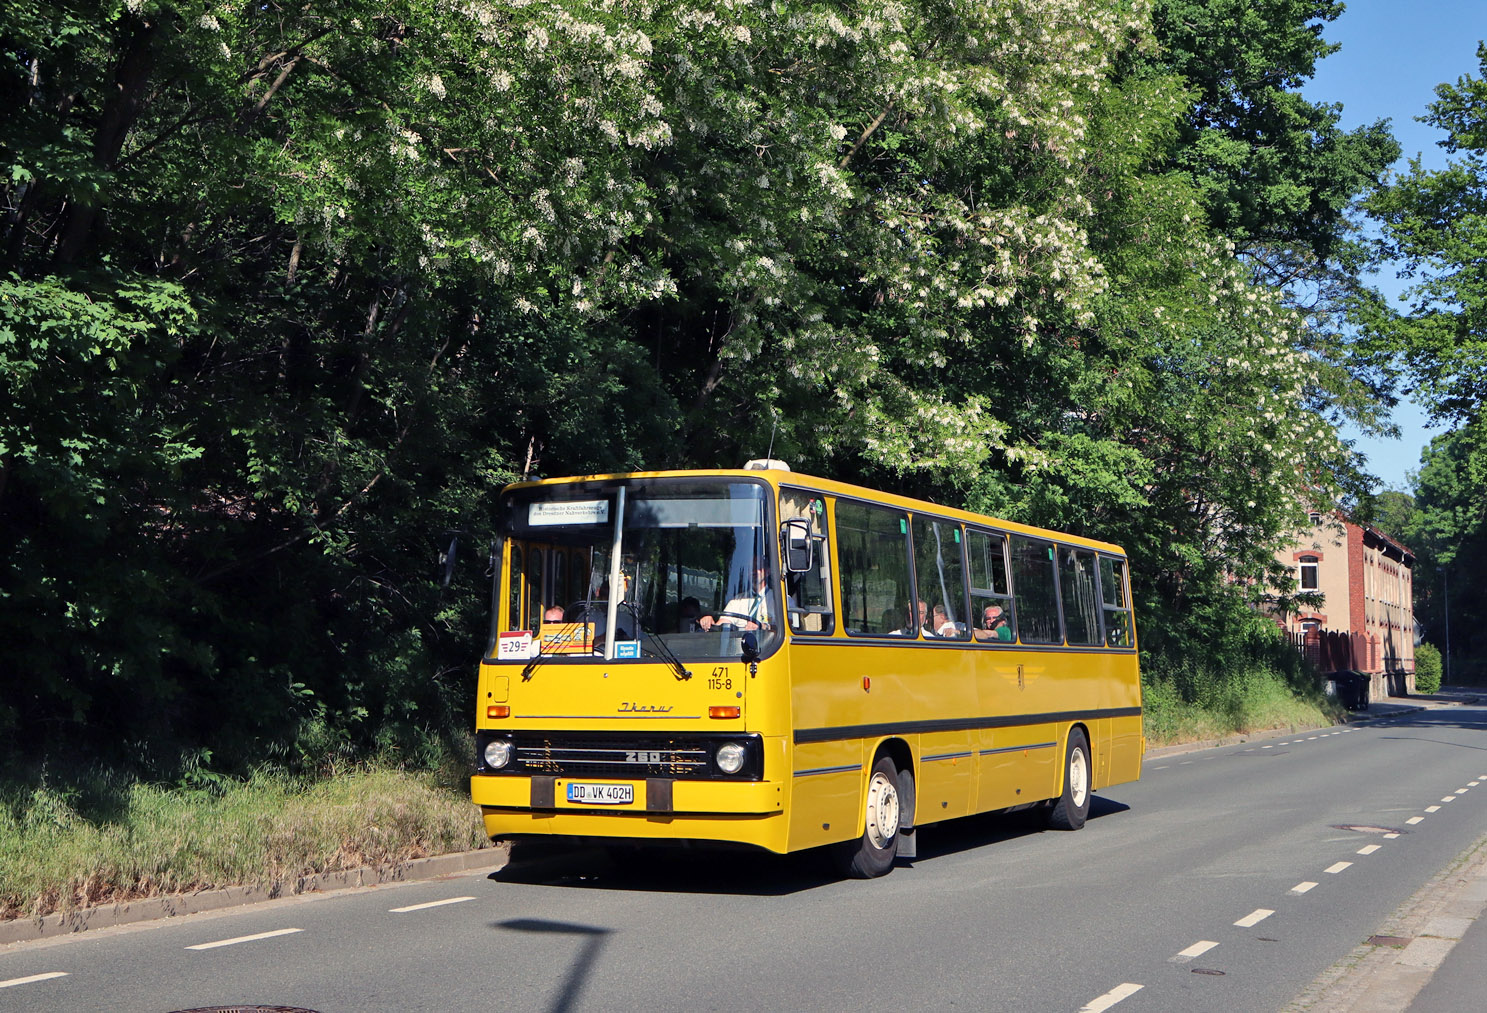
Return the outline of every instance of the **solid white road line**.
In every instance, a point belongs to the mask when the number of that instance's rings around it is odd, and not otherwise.
[[[1116,988],[1093,1000],[1081,1008],[1077,1013],[1102,1013],[1121,1001],[1141,990],[1144,986],[1139,984],[1129,983],[1123,983]]]
[[[1337,874],[1350,867],[1354,863],[1342,861],[1344,862],[1338,862],[1324,870],[1325,873],[1332,874]]]
[[[1288,892],[1298,895],[1307,893],[1318,885],[1316,882],[1305,881],[1298,884]]]
[[[47,972],[24,977],[0,981],[0,988],[6,988],[67,976],[67,972]]]
[[[189,950],[205,950],[296,933],[304,931],[298,928],[288,928],[206,943],[184,947]]]
[[[1215,941],[1200,940],[1168,959],[1172,962],[1185,962],[1203,954],[1216,947],[1219,943]]]
[[[1234,926],[1247,928],[1252,927],[1275,913],[1272,909],[1258,909],[1232,924],[1236,925]]]
[[[423,910],[475,900],[474,896],[463,896],[418,904],[397,908],[389,909],[389,913],[405,913]]]
[[[1372,844],[1363,847],[1356,852],[1359,855],[1370,855],[1381,849],[1381,845]]]

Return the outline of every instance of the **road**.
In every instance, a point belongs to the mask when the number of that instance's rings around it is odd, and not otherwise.
[[[1487,708],[1460,705],[1358,727],[1342,727],[1149,760],[1141,782],[1102,791],[1084,831],[1044,832],[1025,816],[980,817],[920,831],[919,858],[875,882],[834,880],[815,855],[664,854],[612,862],[592,851],[512,865],[501,872],[302,898],[11,947],[0,953],[0,1010],[166,1011],[229,1005],[290,1006],[330,1013],[498,1008],[512,1010],[707,1009],[964,1009],[969,1010],[1276,1011],[1374,932],[1387,916],[1487,829]]]

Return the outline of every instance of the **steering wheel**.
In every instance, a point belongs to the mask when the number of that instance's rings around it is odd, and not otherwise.
[[[715,616],[726,616],[741,620],[746,624],[753,623],[759,630],[772,630],[772,624],[760,622],[757,618],[740,613],[725,611],[717,611],[708,614]],[[744,627],[733,627],[733,624],[728,624],[729,626],[744,632]],[[721,625],[714,622],[714,627]]]

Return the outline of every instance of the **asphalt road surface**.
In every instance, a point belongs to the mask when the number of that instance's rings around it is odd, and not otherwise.
[[[1384,918],[1487,829],[1487,709],[1462,706],[1147,761],[1142,780],[1097,795],[1089,824],[1076,834],[1045,831],[1026,815],[978,817],[919,831],[919,858],[872,882],[831,877],[819,855],[773,856],[712,852],[610,857],[588,849],[562,856],[521,854],[501,872],[302,898],[5,948],[0,954],[0,1010],[172,1011],[217,1006],[279,1006],[333,1013],[436,1010],[800,1010],[1275,1011],[1376,930]]]

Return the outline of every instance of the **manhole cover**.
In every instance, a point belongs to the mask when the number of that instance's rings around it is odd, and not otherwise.
[[[174,1013],[316,1013],[316,1011],[298,1007],[252,1005],[248,1006],[228,1006],[208,1007],[174,1011]]]
[[[1364,824],[1347,824],[1345,825],[1332,825],[1332,829],[1364,833],[1391,834],[1403,834],[1409,831],[1398,828]]]
[[[1227,973],[1220,970],[1207,968],[1192,968],[1190,973],[1214,976],[1223,976]]]

